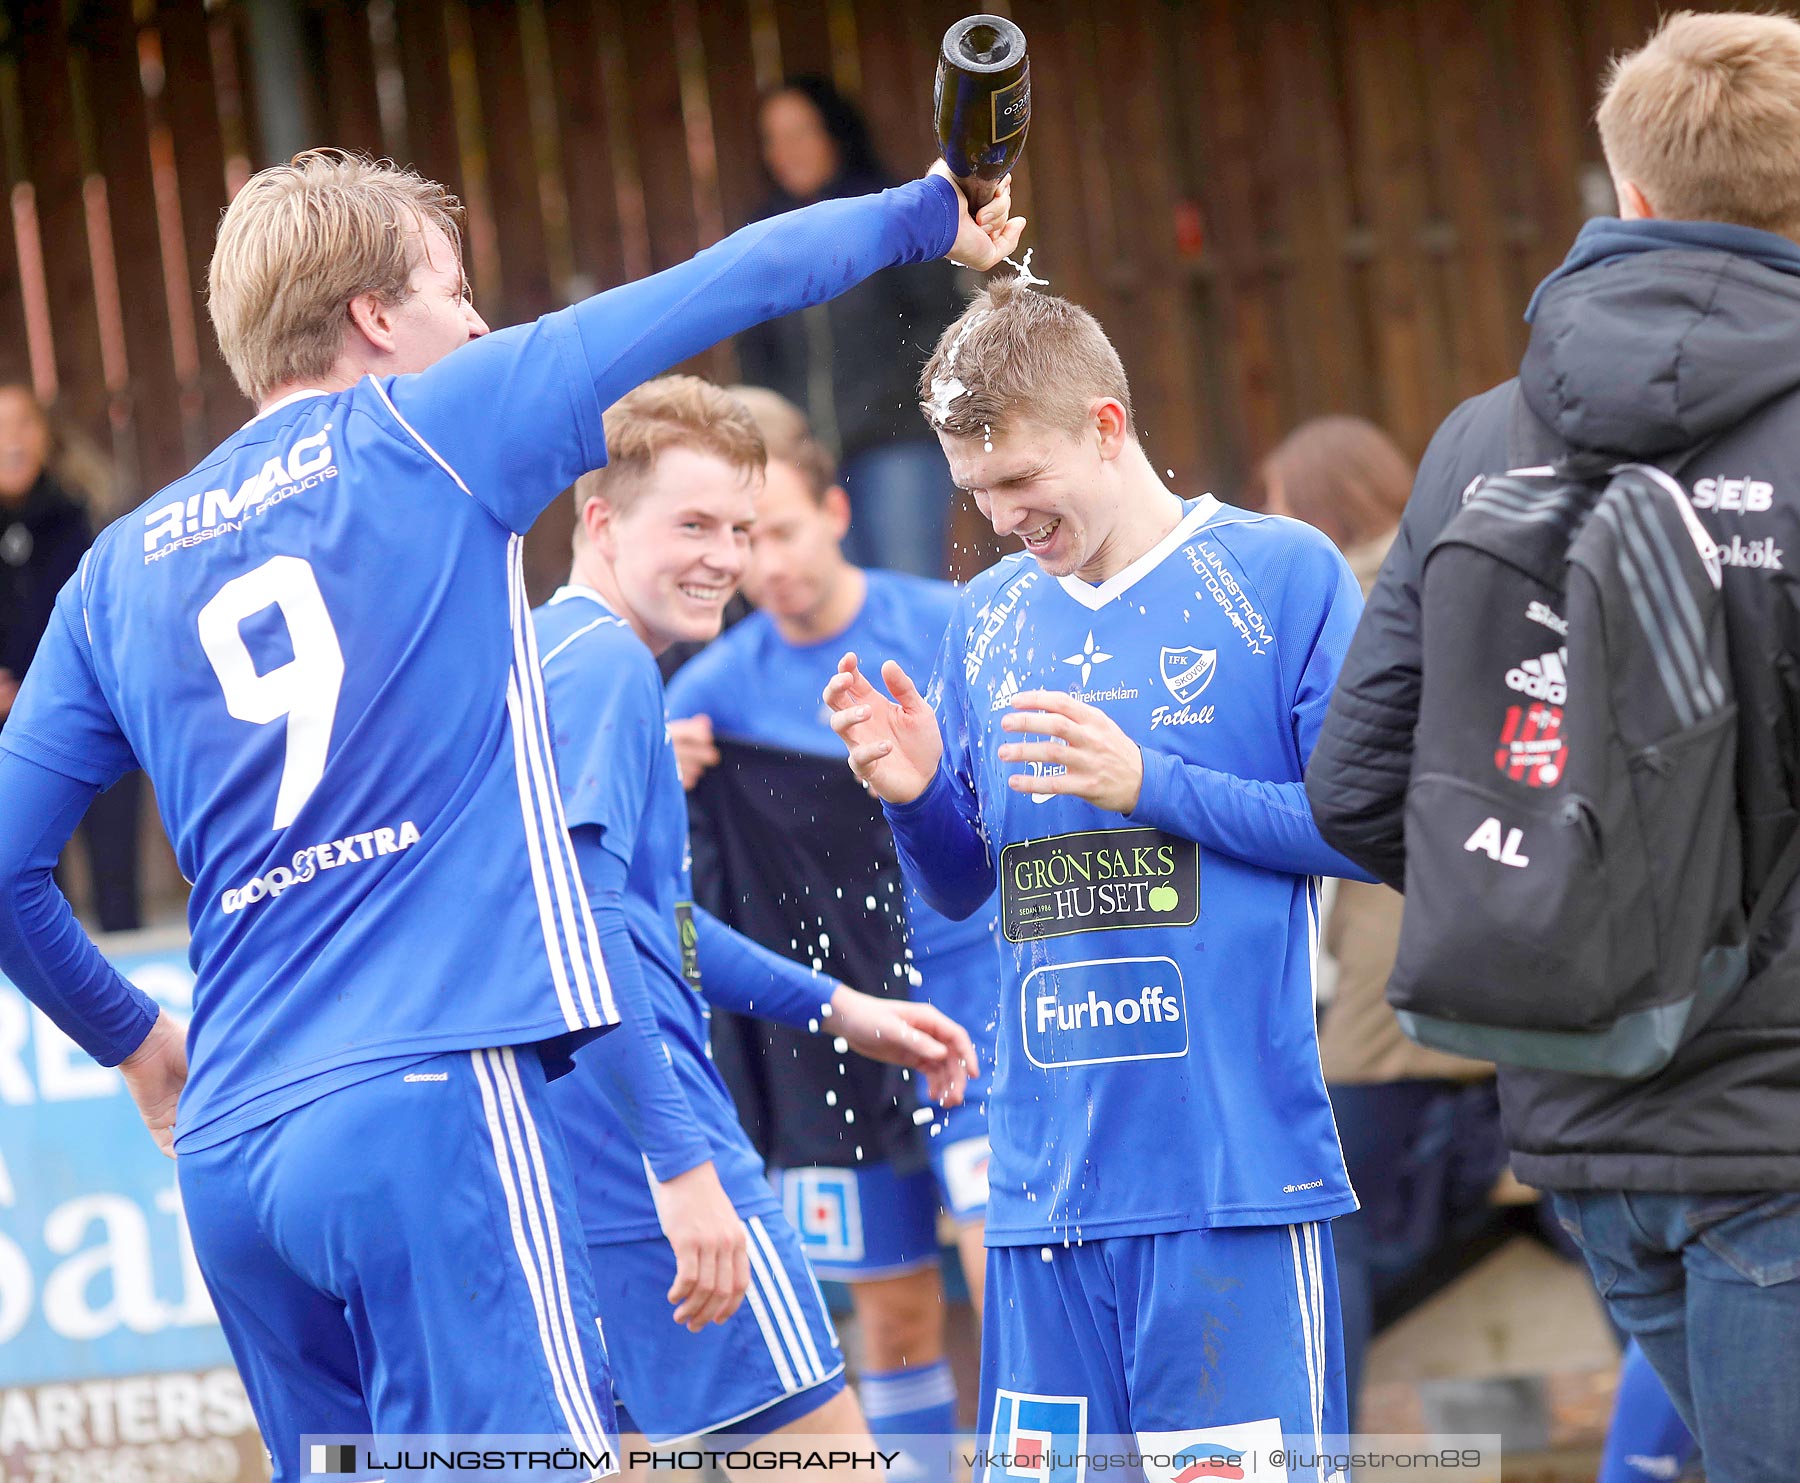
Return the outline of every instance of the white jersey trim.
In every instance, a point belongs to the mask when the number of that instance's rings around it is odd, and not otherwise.
[[[785,1267],[768,1236],[760,1217],[752,1217],[749,1223],[749,1255],[754,1282],[759,1286],[784,1340],[800,1388],[806,1388],[821,1382],[827,1377],[811,1333],[811,1327],[791,1285]]]
[[[535,632],[524,588],[522,555],[523,537],[515,534],[509,538],[509,579],[513,617],[514,663],[519,705],[513,713],[516,723],[522,720],[528,777],[520,777],[521,789],[529,788],[542,825],[554,896],[555,916],[563,936],[555,950],[559,958],[565,944],[584,1018],[570,1028],[616,1023],[619,1019],[603,964],[596,929],[574,857],[573,845],[568,835],[551,744]]]
[[[508,1051],[476,1050],[469,1053],[485,1113],[515,1249],[530,1295],[553,1389],[571,1436],[587,1446],[606,1446],[606,1437],[589,1384],[577,1332],[560,1321],[567,1308],[566,1292],[554,1286],[563,1273],[560,1244],[552,1254],[545,1243],[558,1240],[553,1213],[547,1230],[532,1194],[536,1182],[526,1170],[526,1151],[517,1132],[520,1114],[529,1122],[521,1094],[516,1115],[506,1075],[513,1054]],[[530,1151],[541,1158],[534,1131]]]
[[[1104,582],[1096,586],[1070,574],[1056,578],[1064,591],[1086,608],[1097,611],[1151,573],[1184,541],[1215,515],[1221,507],[1220,502],[1210,493],[1199,499],[1170,532],[1151,548]]]
[[[261,409],[244,424],[242,428],[248,428],[263,419],[300,401],[330,395],[322,389],[302,389],[291,393]]]
[[[513,653],[506,698],[529,864],[552,981],[568,1029],[599,1028],[620,1020],[600,953],[597,931],[579,875],[556,780],[533,623],[525,593],[522,561],[523,535],[511,533],[507,547],[507,579]],[[374,375],[366,379],[397,423],[464,493],[474,497],[462,477],[405,419]]]

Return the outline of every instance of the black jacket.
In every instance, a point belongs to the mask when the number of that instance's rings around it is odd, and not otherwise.
[[[737,344],[743,380],[779,392],[806,412],[815,434],[843,459],[896,440],[917,440],[932,437],[918,406],[917,379],[941,332],[963,309],[951,263],[942,260],[885,269],[828,303],[756,326],[740,334]],[[834,184],[827,196],[859,194],[882,189],[883,181],[847,177]],[[777,196],[765,208],[764,216],[795,208],[800,202]]]
[[[1740,715],[1739,800],[1746,831],[1748,891],[1755,893],[1795,825],[1800,786],[1800,629],[1795,580],[1800,571],[1800,275],[1744,254],[1695,245],[1655,246],[1606,257],[1554,277],[1541,293],[1520,378],[1463,403],[1439,429],[1422,461],[1409,507],[1348,654],[1307,778],[1308,798],[1328,842],[1398,887],[1404,875],[1403,809],[1419,695],[1419,585],[1423,558],[1473,478],[1507,466],[1506,430],[1518,393],[1566,446],[1664,461],[1716,437],[1683,473],[1711,535],[1725,548],[1727,625]],[[1602,1188],[1683,1192],[1800,1190],[1800,893],[1790,893],[1753,952],[1751,981],[1655,1079],[1632,1083],[1506,1068],[1499,1079],[1514,1170],[1524,1182],[1550,1189]]]
[[[695,899],[717,918],[775,952],[872,993],[904,998],[906,980],[895,972],[908,950],[903,918],[865,910],[866,899],[893,900],[900,867],[878,805],[841,764],[814,755],[720,739],[720,763],[708,770],[689,797]],[[926,1151],[913,1117],[916,1093],[898,1068],[837,1050],[831,1037],[716,1009],[712,1014],[713,1055],[752,1141],[771,1167],[850,1166],[885,1161],[904,1174],[926,1166]]]
[[[85,510],[45,473],[17,506],[0,502],[0,666],[22,680],[49,623],[57,594],[76,569],[92,538]]]

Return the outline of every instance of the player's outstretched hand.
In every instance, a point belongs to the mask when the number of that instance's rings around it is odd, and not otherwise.
[[[724,1323],[739,1309],[749,1285],[749,1259],[746,1227],[723,1189],[712,1161],[707,1161],[654,1187],[655,1203],[662,1228],[676,1255],[677,1276],[666,1297],[675,1306],[674,1320],[697,1333],[709,1323]]]
[[[953,262],[983,272],[990,270],[1016,251],[1027,223],[1025,218],[1011,216],[1010,174],[1002,180],[993,198],[971,217],[967,201],[948,166],[939,158],[928,172],[949,180],[957,193],[959,217],[957,235],[948,255]]]
[[[177,1102],[188,1076],[184,1034],[179,1024],[165,1011],[161,1011],[144,1041],[119,1066],[120,1071],[143,1120],[160,1150],[171,1159],[175,1158],[174,1143]]]
[[[926,1003],[878,998],[840,984],[833,994],[823,1032],[842,1037],[853,1049],[869,1058],[906,1067],[925,1075],[930,1098],[941,1106],[957,1106],[963,1101],[966,1082],[980,1075],[977,1056],[971,1039],[961,1025]]]
[[[705,772],[720,762],[720,755],[716,748],[710,716],[699,715],[671,720],[668,725],[683,789],[691,791]]]
[[[902,666],[891,660],[882,665],[882,678],[891,698],[881,695],[861,672],[855,653],[846,653],[824,691],[833,731],[847,744],[852,772],[886,803],[905,804],[919,797],[935,774],[944,749],[935,716]]]
[[[1003,731],[1048,736],[1050,741],[1010,742],[999,746],[996,756],[1003,762],[1042,764],[1031,772],[1011,775],[1007,781],[1014,792],[1075,795],[1108,810],[1128,815],[1138,804],[1143,780],[1143,762],[1140,748],[1104,711],[1063,692],[1036,690],[1019,693],[1001,722]],[[1044,775],[1050,767],[1062,768],[1062,772]]]

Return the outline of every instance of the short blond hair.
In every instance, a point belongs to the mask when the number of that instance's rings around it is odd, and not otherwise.
[[[668,375],[641,384],[608,408],[604,415],[607,464],[581,476],[572,490],[576,515],[575,543],[578,548],[585,538],[582,515],[590,499],[602,499],[618,514],[626,513],[641,495],[659,457],[673,448],[685,448],[716,457],[748,478],[763,472],[767,458],[764,439],[746,406],[714,383],[692,375]]]
[[[748,410],[763,439],[769,460],[787,463],[800,471],[817,503],[837,482],[837,467],[832,455],[814,435],[806,414],[790,400],[771,389],[737,384],[726,390]]]
[[[243,394],[259,403],[276,386],[324,377],[343,349],[349,302],[367,292],[392,305],[406,301],[428,225],[442,229],[460,260],[462,207],[442,186],[393,163],[338,149],[313,149],[254,175],[237,194],[223,216],[208,273],[208,306],[223,356]]]
[[[1800,24],[1786,17],[1765,14],[1680,12],[1669,17],[1640,49],[1613,61],[1596,117],[1603,149],[1613,175],[1640,187],[1659,217],[1734,223],[1793,236],[1800,234]]]
[[[1122,405],[1131,424],[1130,388],[1118,353],[1093,315],[1068,300],[1031,289],[1012,276],[988,286],[943,333],[919,380],[920,405],[932,428],[954,436],[969,437],[1007,427],[1027,419],[1072,433],[1086,424],[1094,398],[1111,397]]]

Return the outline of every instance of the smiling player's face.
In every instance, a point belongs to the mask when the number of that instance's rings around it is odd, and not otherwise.
[[[1017,538],[1050,576],[1079,574],[1096,558],[1110,528],[1110,488],[1098,433],[1090,427],[1075,434],[1026,420],[984,438],[938,434],[955,483],[969,493],[998,536]]]
[[[612,520],[607,553],[634,627],[657,653],[677,642],[704,642],[719,634],[724,609],[743,576],[762,478],[708,453],[677,447],[660,454],[635,502]]]

